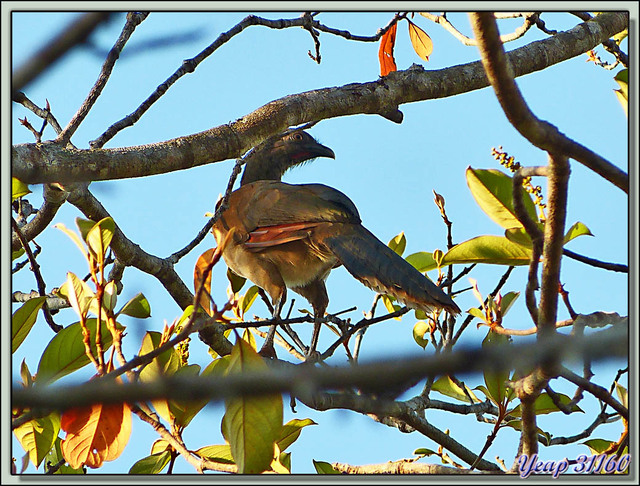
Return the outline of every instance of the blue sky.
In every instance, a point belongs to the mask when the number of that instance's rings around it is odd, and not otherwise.
[[[444,196],[455,243],[483,234],[501,235],[503,231],[478,208],[465,184],[465,168],[501,168],[491,155],[491,148],[500,146],[524,165],[544,165],[547,154],[532,146],[510,126],[490,87],[450,98],[403,105],[404,121],[398,125],[373,114],[323,120],[310,132],[336,153],[336,160],[320,159],[284,176],[287,183],[322,182],[345,192],[358,206],[364,225],[385,242],[404,230],[408,253],[446,248],[446,230],[433,200],[432,189]],[[252,26],[220,48],[192,73],[179,80],[134,126],[122,131],[104,147],[111,148],[148,144],[198,132],[238,119],[274,99],[314,89],[378,79],[378,43],[356,43],[324,33],[320,35],[322,60],[319,66],[306,55],[315,46],[304,29],[273,30]],[[192,57],[243,18],[248,12],[153,13],[138,27],[124,51],[100,99],[72,140],[79,149],[134,109],[186,59]],[[163,258],[186,245],[206,222],[204,214],[212,210],[232,171],[233,160],[146,178],[91,184],[91,188],[128,237],[148,252]],[[533,113],[627,171],[627,119],[613,92],[617,87],[612,72],[595,67],[584,55],[516,80]],[[410,457],[417,447],[436,447],[427,437],[401,433],[354,412],[336,411],[317,413],[300,404],[294,416],[285,405],[285,419],[310,417],[320,425],[306,428],[292,449],[293,473],[314,472],[311,459],[364,465]],[[597,259],[618,263],[628,262],[628,205],[626,195],[578,163],[572,162],[567,224],[582,220],[595,236],[576,238],[567,248]],[[66,125],[96,80],[103,58],[84,46],[73,51],[23,91],[41,107],[47,98],[61,126]],[[595,269],[565,258],[561,276],[576,311],[585,314],[599,310],[627,314],[627,275]],[[130,333],[124,347],[126,357],[136,354],[145,330],[160,330],[181,312],[156,279],[128,267],[120,303],[142,291],[151,303],[151,319],[122,321]],[[395,52],[398,69],[406,69],[415,62],[432,71],[477,60],[477,48],[464,46],[438,26],[419,16],[413,20],[431,35],[435,49],[427,64],[411,50],[405,23],[399,26]],[[12,70],[17,67],[73,18],[73,13],[14,13],[12,17]],[[68,270],[83,276],[88,271],[77,249],[61,231],[50,227],[36,240],[44,247],[39,259],[48,289],[63,284]],[[361,357],[365,360],[420,353],[412,338],[413,314],[373,326],[366,332]],[[327,282],[331,314],[357,305],[358,310],[346,315],[356,322],[370,308],[374,295],[341,268],[333,271]],[[429,409],[426,418],[474,451],[479,451],[492,427],[469,416],[454,416]],[[318,16],[324,24],[362,35],[372,35],[392,18],[393,12],[332,12]],[[184,439],[190,449],[220,442],[221,406],[211,404],[186,430]],[[134,418],[133,440],[121,458],[96,472],[126,472],[133,462],[147,454],[157,436],[149,426]],[[564,417],[556,414],[540,417],[540,426],[559,435],[576,435],[592,422],[598,404],[588,396],[581,404],[588,413]],[[23,357],[34,373],[43,347],[52,336],[42,318],[13,358],[13,378]],[[519,440],[515,431],[503,430],[485,458],[501,457],[510,466]],[[135,51],[136,45],[167,34],[198,32],[196,40],[146,52]],[[96,30],[90,42],[105,53],[112,46],[124,23],[121,16]],[[34,115],[14,103],[11,112],[12,144],[32,142],[34,137],[17,122],[25,115],[39,128]],[[211,235],[175,267],[189,286],[196,257],[215,244]],[[505,268],[494,266],[474,271],[482,294],[490,293]],[[532,324],[521,297],[510,313],[505,327],[530,328]],[[540,458],[551,460],[587,453],[585,445],[541,449]],[[542,16],[550,29],[567,30],[577,23],[577,17],[559,13]],[[595,381],[607,387],[623,363],[595,364]],[[221,303],[226,297],[225,266],[214,271],[213,296]],[[32,275],[25,269],[13,277],[14,290],[30,291],[36,285]],[[504,290],[524,291],[527,268],[516,268]],[[54,219],[72,229],[79,210],[66,203]],[[191,360],[206,365],[208,356],[204,345],[196,338],[191,341]],[[470,325],[460,344],[480,344],[487,331]],[[533,28],[521,40],[507,44],[507,51],[547,36]],[[598,428],[594,437],[617,438],[622,428],[620,423]],[[471,36],[466,13],[451,13],[449,19]],[[470,291],[456,299],[463,311],[478,304]],[[270,18],[295,18],[298,12],[255,13]],[[33,185],[28,200],[37,207],[41,201],[41,189]],[[55,316],[61,325],[75,321],[70,309]],[[521,21],[500,22],[501,32],[511,32]],[[332,343],[330,331],[323,329],[319,347]],[[472,387],[482,383],[481,375],[462,377]],[[175,472],[193,473],[191,466],[179,460]],[[301,297],[296,296],[295,309],[310,307]],[[346,357],[337,353],[330,362],[344,365]],[[250,313],[267,316],[261,302]],[[14,456],[21,457],[23,451],[14,438]],[[558,319],[569,318],[566,309],[560,305]],[[555,385],[558,390],[573,396],[574,389]],[[299,331],[308,339],[311,325]],[[49,129],[44,138],[55,136]]]

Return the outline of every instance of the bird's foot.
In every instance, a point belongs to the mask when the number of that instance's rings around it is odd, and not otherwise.
[[[275,348],[272,341],[271,343],[265,342],[264,344],[258,353],[258,354],[264,358],[275,359],[277,359]]]
[[[305,363],[315,364],[316,363],[320,362],[322,359],[322,355],[316,350],[307,349],[307,351],[305,357]]]

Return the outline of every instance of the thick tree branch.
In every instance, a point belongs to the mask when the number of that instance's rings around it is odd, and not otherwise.
[[[12,161],[13,175],[25,183],[119,179],[165,173],[238,157],[271,135],[305,122],[357,114],[383,114],[393,112],[400,104],[446,97],[483,88],[489,84],[480,61],[439,70],[427,71],[418,66],[392,73],[376,82],[350,84],[342,87],[321,89],[289,96],[271,102],[238,120],[203,132],[155,144],[117,149],[83,150],[65,148],[53,143],[15,145],[12,149]],[[535,42],[510,52],[507,57],[516,77],[543,69],[585,52],[628,26],[627,13],[614,12],[597,16],[592,20],[551,38]],[[590,168],[622,188],[628,187],[628,175],[600,157],[596,163],[590,163]]]

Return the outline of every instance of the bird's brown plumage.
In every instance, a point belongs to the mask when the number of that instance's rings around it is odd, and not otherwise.
[[[278,180],[289,167],[300,164],[300,159],[293,159],[289,154],[298,153],[295,147],[282,151],[283,142],[270,149],[262,147],[262,157],[257,150],[253,155],[254,166],[247,166],[241,187],[230,195],[227,209],[213,227],[213,233],[219,245],[233,227],[235,233],[223,252],[224,261],[236,273],[250,280],[264,290],[271,298],[274,308],[274,317],[279,317],[288,287],[303,296],[313,305],[316,319],[323,316],[329,301],[324,281],[332,269],[342,265],[359,281],[377,292],[388,294],[411,308],[424,310],[441,309],[456,314],[461,311],[452,299],[421,273],[362,226],[359,214],[353,202],[342,192],[322,184],[286,184]],[[300,132],[307,136],[303,140],[290,137],[289,143],[304,142],[304,150],[312,157],[333,155],[329,148],[320,145],[304,132]],[[314,351],[319,325],[317,320],[310,351]],[[275,180],[260,180],[260,172],[267,178],[279,175]]]

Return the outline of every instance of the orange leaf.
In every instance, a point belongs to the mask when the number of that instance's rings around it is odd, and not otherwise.
[[[131,410],[127,403],[111,405],[94,404],[88,407],[75,408],[67,410],[61,417],[61,429],[67,433],[65,438],[61,443],[62,454],[72,468],[77,469],[84,465],[93,468],[99,468],[104,461],[112,461],[120,455],[128,442],[131,431]]]
[[[414,49],[418,56],[427,61],[429,60],[429,56],[433,50],[433,44],[430,38],[426,32],[409,20],[409,33],[411,42]]]
[[[396,23],[381,37],[379,51],[379,59],[381,70],[381,76],[385,76],[391,72],[398,70],[394,59],[393,52],[396,37],[397,23]]]
[[[211,262],[216,251],[216,248],[211,248],[203,253],[197,260],[194,270],[194,289],[196,293],[206,269]],[[210,271],[204,283],[204,290],[200,298],[200,304],[210,316],[211,314],[210,298],[209,295],[211,291],[211,273]]]

